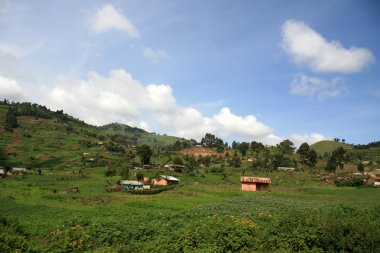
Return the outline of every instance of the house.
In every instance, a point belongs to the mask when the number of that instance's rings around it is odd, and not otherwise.
[[[120,180],[119,183],[123,188],[127,190],[144,189],[144,185],[143,183],[139,181],[127,180]]]
[[[5,173],[3,169],[0,169],[0,178],[5,177]]]
[[[375,187],[380,187],[380,177],[378,176],[374,176],[370,177],[367,181],[367,183],[371,184]]]
[[[271,179],[270,178],[250,177],[241,176],[240,179],[240,180],[242,184],[241,190],[244,191],[268,191],[269,185],[271,183]]]
[[[160,176],[157,180],[157,178],[152,179],[151,181],[153,185],[166,186],[170,185],[174,185],[178,184],[180,180],[172,176],[160,175]]]
[[[21,174],[26,173],[26,169],[24,168],[12,168],[12,173],[15,174]]]
[[[185,168],[187,166],[176,164],[168,164],[163,167],[170,170],[174,170],[178,168],[181,169]]]
[[[278,167],[277,169],[281,171],[294,171],[295,169],[296,168],[288,167]]]

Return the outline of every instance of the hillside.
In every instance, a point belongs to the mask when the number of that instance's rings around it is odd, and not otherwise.
[[[105,134],[124,136],[124,141],[137,146],[145,144],[153,147],[157,147],[171,145],[178,141],[188,141],[182,138],[171,136],[163,135],[159,135],[154,133],[150,133],[142,129],[118,123],[111,123],[113,124],[108,124],[97,128]]]
[[[352,149],[352,146],[350,145],[338,142],[326,140],[322,140],[324,141],[320,141],[311,145],[310,148],[315,150],[318,154],[323,155],[325,152],[330,153],[334,150],[340,147],[342,147],[348,150]]]
[[[115,123],[100,127],[91,126],[61,111],[52,111],[44,106],[28,103],[17,103],[10,105],[7,102],[0,102],[0,166],[4,166],[8,165],[18,167],[52,167],[90,165],[99,166],[110,160],[119,159],[130,149],[130,146],[146,144],[152,147],[165,146],[170,145],[178,141],[187,141],[180,138],[149,133],[141,129]],[[6,117],[9,106],[15,110],[15,117],[17,120],[18,127],[13,128],[12,131],[6,131]]]
[[[17,120],[19,126],[11,131],[4,131],[5,118],[8,110],[8,105],[4,104],[0,105],[0,148],[6,156],[6,162],[2,161],[3,165],[7,165],[23,167],[48,167],[71,166],[80,165],[87,162],[100,162],[104,156],[111,158],[116,155],[111,154],[107,154],[107,147],[110,143],[105,138],[101,132],[96,128],[65,114],[61,111],[57,112],[53,112],[43,107],[27,103],[17,104],[18,115]],[[32,116],[30,111],[39,112]]]

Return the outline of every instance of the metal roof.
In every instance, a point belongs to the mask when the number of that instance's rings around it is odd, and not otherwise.
[[[143,183],[139,182],[140,181],[128,180],[120,180],[120,184],[125,185],[143,185]]]
[[[161,177],[169,181],[181,181],[179,179],[172,176],[160,175]]]
[[[240,176],[240,181],[246,183],[246,182],[259,183],[271,183],[271,179],[269,178],[252,177],[248,177],[242,176],[241,178]]]

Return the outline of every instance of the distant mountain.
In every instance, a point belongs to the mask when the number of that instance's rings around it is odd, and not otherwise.
[[[318,154],[322,155],[327,152],[327,153],[331,153],[334,150],[340,147],[342,147],[347,150],[353,149],[353,146],[348,144],[344,144],[344,143],[327,140],[322,140],[324,141],[320,141],[311,145],[310,148],[314,149]]]
[[[126,125],[118,123],[111,123],[97,128],[103,133],[111,135],[118,135],[120,139],[124,138],[126,142],[135,145],[141,145],[145,144],[154,147],[165,146],[174,144],[177,141],[184,142],[182,141],[187,141],[186,139],[172,136],[162,135],[151,133],[139,128]]]

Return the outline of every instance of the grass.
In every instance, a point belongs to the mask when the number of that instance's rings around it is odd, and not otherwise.
[[[157,222],[167,226],[175,222],[179,224],[188,221],[202,219],[211,215],[246,218],[260,223],[261,215],[281,215],[289,209],[299,212],[303,210],[316,209],[320,211],[333,209],[338,205],[344,205],[356,208],[366,208],[375,207],[380,195],[379,189],[367,188],[363,189],[349,188],[338,188],[326,183],[320,184],[315,173],[300,173],[276,172],[269,174],[257,173],[261,176],[271,177],[273,181],[277,182],[268,193],[240,192],[239,171],[230,171],[229,181],[226,185],[220,174],[205,173],[193,178],[184,174],[176,174],[181,180],[181,185],[173,190],[166,191],[157,195],[132,195],[121,192],[106,193],[105,189],[106,181],[111,179],[104,177],[104,168],[97,168],[88,171],[84,177],[72,169],[63,171],[51,170],[43,170],[43,176],[31,173],[25,176],[8,177],[0,181],[0,210],[1,216],[17,220],[31,236],[33,244],[37,247],[39,241],[49,236],[50,232],[63,225],[72,222],[80,224],[89,222],[102,223],[107,221],[111,224],[121,222],[127,226],[132,226],[136,219],[152,225],[159,231]],[[78,186],[80,191],[76,193],[70,193],[71,186]],[[113,177],[112,181],[116,181],[119,177]],[[157,240],[154,236],[150,240]],[[302,183],[298,183],[302,178]]]
[[[324,155],[327,151],[327,153],[331,153],[336,149],[340,147],[342,147],[348,150],[353,148],[352,147],[352,146],[347,144],[326,140],[322,140],[324,141],[320,141],[311,145],[310,148],[315,150],[319,155]]]

